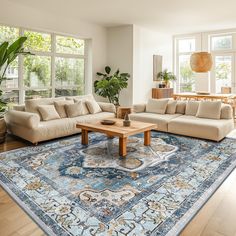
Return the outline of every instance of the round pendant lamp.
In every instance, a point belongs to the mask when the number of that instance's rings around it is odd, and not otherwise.
[[[198,53],[194,53],[191,55],[190,62],[191,69],[195,72],[202,73],[210,71],[213,63],[212,61],[212,57],[210,53],[206,52],[196,52]]]

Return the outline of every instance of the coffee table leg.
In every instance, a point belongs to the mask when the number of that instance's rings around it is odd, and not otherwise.
[[[87,130],[83,130],[82,128],[82,132],[81,139],[82,137],[81,143],[84,145],[88,145],[88,131]]]
[[[151,131],[145,131],[144,134],[144,145],[146,146],[150,146],[151,140]]]
[[[126,137],[122,138],[120,136],[119,141],[119,152],[120,156],[125,157],[127,155],[127,151],[126,147],[127,143],[127,138]]]

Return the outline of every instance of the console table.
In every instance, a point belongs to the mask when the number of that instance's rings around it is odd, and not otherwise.
[[[173,95],[173,88],[152,88],[152,98],[156,99],[165,98],[171,98]]]

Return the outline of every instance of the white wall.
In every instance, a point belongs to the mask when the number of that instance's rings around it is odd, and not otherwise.
[[[128,26],[124,26],[114,27],[108,28],[108,36],[107,40],[108,44],[107,51],[107,61],[109,66],[115,70],[119,68],[121,72],[123,72],[130,73],[131,77],[129,80],[128,88],[123,90],[121,93],[120,100],[120,104],[124,106],[127,106],[132,105],[133,101],[133,26],[131,25],[126,25]]]
[[[89,39],[89,44],[91,48],[91,51],[89,60],[92,61],[92,67],[87,73],[87,93],[91,93],[93,88],[93,82],[96,77],[96,72],[102,70],[106,64],[107,60],[107,32],[106,28],[93,24],[89,24],[85,22],[81,22],[75,21],[71,19],[63,18],[63,15],[50,14],[47,12],[42,12],[30,7],[23,6],[20,1],[1,1],[1,8],[2,10],[0,16],[0,23],[14,26],[23,27],[27,27],[32,29],[41,30],[72,35],[82,38]]]
[[[146,29],[142,27],[135,25],[134,28],[134,63],[133,78],[134,76],[133,83],[133,103],[139,103],[147,101],[151,96],[151,91],[153,87],[156,87],[156,84],[153,80],[153,55],[157,54],[163,56],[163,69],[167,68],[168,70],[172,70],[172,36],[170,35],[164,34]]]

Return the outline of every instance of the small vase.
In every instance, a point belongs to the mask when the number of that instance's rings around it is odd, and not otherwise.
[[[123,126],[128,127],[131,125],[131,121],[130,121],[128,113],[126,112],[125,116],[124,117]]]

